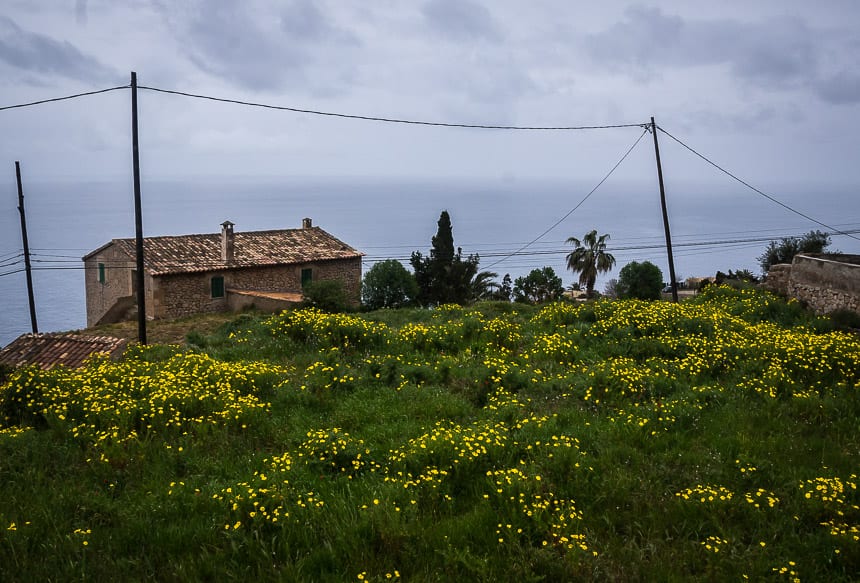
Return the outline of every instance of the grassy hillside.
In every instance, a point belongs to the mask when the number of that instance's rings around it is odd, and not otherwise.
[[[852,581],[860,574],[860,495],[857,490],[860,449],[860,341],[766,293],[713,288],[683,303],[621,301],[533,308],[498,303],[337,316],[304,309],[271,317],[244,315],[209,334],[193,333],[186,348],[165,345],[132,349],[122,362],[93,361],[85,370],[19,371],[0,392],[0,580],[163,580],[434,581],[697,580]]]

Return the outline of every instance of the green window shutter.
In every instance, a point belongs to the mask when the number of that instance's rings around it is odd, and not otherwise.
[[[222,276],[216,276],[211,278],[211,298],[221,298],[225,296],[224,277]]]
[[[105,267],[104,263],[98,263],[98,282],[102,284],[106,282],[106,278]]]
[[[312,269],[306,268],[301,270],[301,284],[303,288],[307,283],[312,282]]]

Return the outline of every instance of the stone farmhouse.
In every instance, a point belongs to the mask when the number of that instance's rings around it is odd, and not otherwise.
[[[305,218],[300,229],[247,232],[234,232],[234,223],[223,222],[221,233],[144,238],[145,299],[147,319],[174,318],[196,313],[234,311],[251,306],[270,311],[279,310],[302,301],[302,285],[315,280],[336,280],[341,282],[350,300],[357,306],[360,298],[361,260],[363,254],[320,228],[312,226],[311,219]],[[84,256],[88,327],[134,318],[136,311],[136,264],[135,239],[115,239]]]

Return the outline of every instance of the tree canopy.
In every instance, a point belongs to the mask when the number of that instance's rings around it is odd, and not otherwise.
[[[513,294],[515,301],[527,303],[541,303],[558,299],[562,294],[564,290],[561,278],[557,276],[552,267],[546,266],[540,269],[533,269],[526,277],[519,277],[514,280]]]
[[[574,237],[567,238],[567,243],[575,245],[575,249],[567,255],[567,268],[575,273],[579,273],[579,282],[581,286],[586,288],[588,296],[592,296],[598,273],[610,272],[616,262],[614,256],[606,251],[606,242],[610,237],[608,233],[598,237],[597,230],[592,230],[585,235],[581,241]]]
[[[398,260],[390,259],[375,264],[366,273],[362,283],[362,303],[367,309],[398,308],[411,304],[418,296],[419,289],[414,276]]]
[[[648,261],[640,262],[633,261],[624,266],[620,271],[616,289],[620,298],[632,298],[648,300],[660,299],[663,285],[663,275],[659,267]]]
[[[473,284],[478,272],[479,256],[473,255],[463,258],[461,249],[455,249],[451,219],[447,211],[443,210],[437,223],[437,233],[432,238],[429,256],[424,256],[418,251],[413,252],[410,260],[419,289],[418,300],[422,305],[436,305],[448,303],[464,304],[473,298],[475,288]],[[486,282],[485,277],[484,282],[478,281],[478,288]]]
[[[802,237],[788,238],[783,238],[779,241],[771,241],[763,254],[757,258],[763,273],[767,273],[773,265],[787,263],[791,263],[795,255],[803,253],[822,253],[830,245],[831,241],[829,234],[816,230],[809,232]]]
[[[491,299],[502,301],[511,301],[513,293],[513,283],[510,274],[506,273],[503,277],[501,284],[493,291]]]

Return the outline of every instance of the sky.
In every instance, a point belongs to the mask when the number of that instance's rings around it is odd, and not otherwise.
[[[860,125],[860,5],[855,0],[659,1],[630,1],[397,0],[185,1],[6,0],[0,23],[0,106],[128,84],[133,69],[140,85],[320,111],[467,124],[561,126],[646,123],[653,115],[661,127],[749,181],[771,188],[794,182],[860,184],[860,165],[855,163]],[[370,176],[571,177],[597,167],[608,169],[638,135],[637,129],[531,133],[406,127],[246,108],[140,91],[142,160],[148,177],[318,175]],[[3,161],[25,159],[31,175],[48,178],[125,177],[129,171],[129,105],[127,92],[115,92],[64,103],[0,112],[0,128],[7,137],[0,146]],[[665,171],[676,178],[695,179],[710,171],[687,154]],[[654,171],[647,157],[633,171]]]
[[[653,117],[663,131],[658,133],[671,215],[696,218],[679,230],[727,239],[788,225],[800,232],[821,227],[753,194],[755,204],[737,210],[738,224],[706,225],[709,216],[730,216],[743,187],[672,139],[671,135],[743,180],[812,218],[847,229],[860,227],[857,192],[860,188],[860,4],[855,0],[600,1],[428,0],[182,0],[5,0],[0,20],[0,107],[127,85],[134,70],[140,86],[314,111],[454,124],[557,127],[645,124]],[[578,185],[570,202],[535,221],[534,236],[598,183],[639,139],[604,188],[657,192],[653,137],[638,126],[570,131],[517,131],[396,124],[249,107],[139,89],[141,168],[144,183],[229,184],[301,180],[409,181],[463,179],[527,196],[534,181],[551,180]],[[1,214],[15,214],[14,160],[20,160],[27,183],[84,185],[100,181],[131,185],[130,92],[127,88],[77,99],[0,111]],[[97,233],[87,245],[134,233],[126,226],[116,232]],[[860,253],[859,240],[843,237],[837,241],[842,251]],[[636,212],[621,197],[609,203],[612,213]],[[419,240],[428,240],[438,215],[432,211]],[[578,225],[562,235],[582,235],[594,225]],[[407,195],[389,209],[411,204]],[[516,235],[517,242],[530,240],[531,232]],[[542,201],[529,201],[536,212]]]

